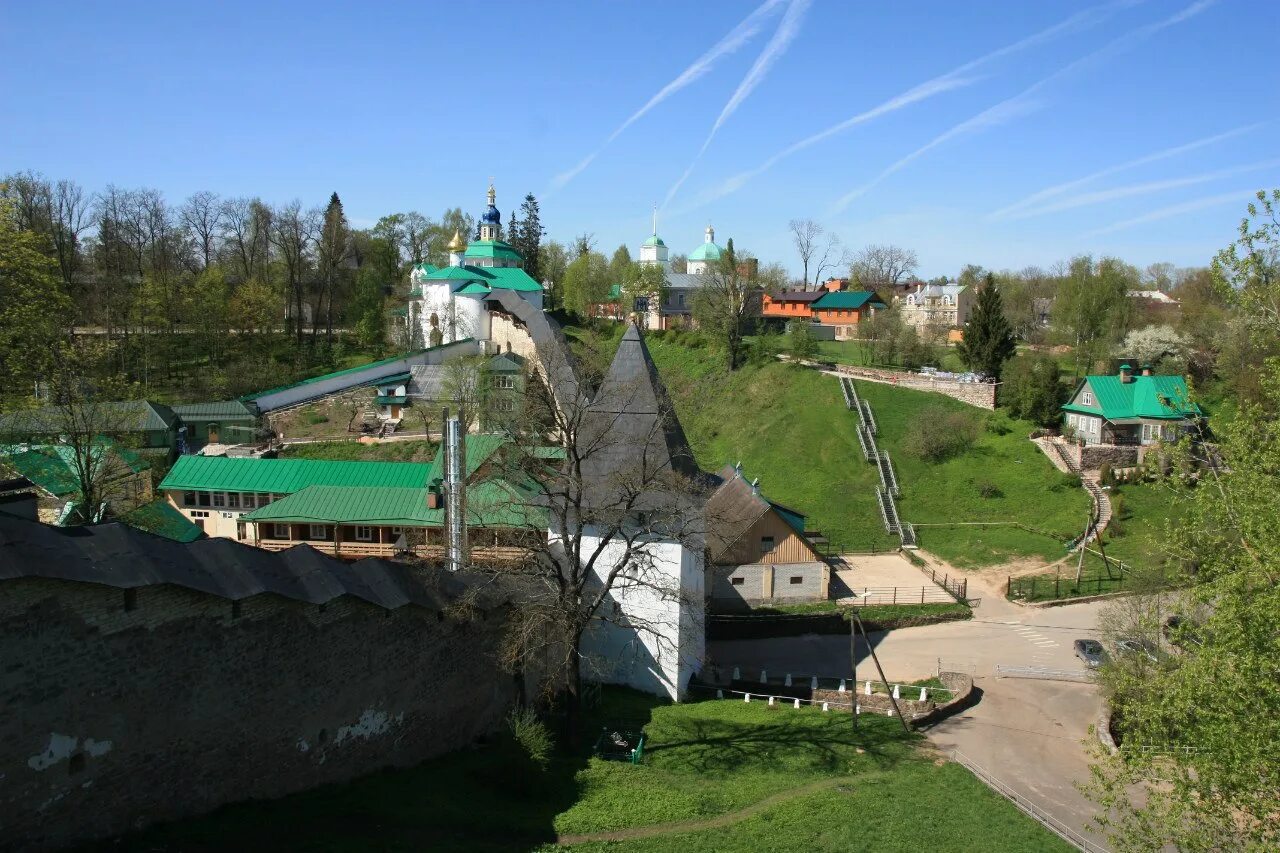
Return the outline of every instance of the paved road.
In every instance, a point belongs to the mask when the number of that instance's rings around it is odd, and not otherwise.
[[[930,729],[926,735],[943,749],[959,751],[1072,829],[1085,834],[1095,808],[1073,785],[1088,778],[1085,745],[1089,726],[1097,720],[1101,706],[1095,686],[1085,683],[995,678],[997,664],[1028,665],[1074,670],[1082,668],[1071,648],[1073,639],[1098,636],[1095,629],[1100,602],[1041,609],[1023,608],[1008,602],[977,578],[971,578],[971,594],[984,596],[972,620],[870,635],[889,679],[911,680],[936,674],[939,668],[971,672],[982,694],[980,703]],[[763,667],[773,673],[798,672],[839,676],[849,672],[849,638],[812,635],[798,638],[712,642],[709,651],[718,664],[742,666],[744,677]],[[858,670],[864,678],[874,670],[860,640]]]

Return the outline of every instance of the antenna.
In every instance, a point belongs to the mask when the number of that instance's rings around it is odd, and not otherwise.
[[[653,205],[653,235],[656,236],[657,234],[657,221],[658,207],[655,201]]]

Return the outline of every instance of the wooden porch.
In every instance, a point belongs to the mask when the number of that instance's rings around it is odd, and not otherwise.
[[[445,531],[437,528],[408,527],[399,529],[375,526],[288,524],[279,526],[288,528],[288,536],[272,536],[275,525],[263,522],[255,534],[244,541],[265,550],[279,551],[306,544],[324,553],[346,560],[357,560],[369,557],[393,557],[403,553],[431,560],[444,560],[446,550]],[[469,531],[469,550],[473,559],[496,563],[515,563],[524,557],[529,550],[520,543],[528,541],[531,530],[480,528]],[[407,540],[406,547],[397,551],[396,543],[403,534]],[[312,536],[312,527],[324,527],[324,536]]]

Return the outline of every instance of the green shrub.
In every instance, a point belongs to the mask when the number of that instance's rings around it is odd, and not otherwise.
[[[311,412],[306,415],[305,419],[308,424],[315,425],[329,422],[329,416],[316,412]]]
[[[980,481],[977,485],[978,491],[981,497],[985,499],[991,499],[1000,498],[1005,495],[998,485],[989,481]]]
[[[1062,416],[1059,406],[1066,401],[1069,391],[1059,378],[1059,366],[1055,360],[1047,356],[1020,356],[1007,364],[1002,374],[1003,382],[999,390],[1000,405],[1016,417],[1031,421],[1042,426],[1053,426],[1061,422]]]
[[[553,739],[549,729],[533,708],[525,707],[512,710],[507,718],[508,727],[513,738],[531,765],[539,770],[545,769],[549,762],[553,746]]]
[[[967,412],[951,410],[936,405],[920,410],[909,423],[903,442],[904,449],[909,453],[927,462],[936,464],[956,456],[968,449],[978,437],[979,426],[975,418]]]
[[[1117,482],[1112,467],[1109,463],[1104,462],[1100,465],[1099,472],[1099,480],[1102,486],[1113,486]]]
[[[1077,474],[1064,472],[1060,475],[1059,482],[1063,488],[1081,488],[1081,477]]]
[[[986,429],[993,434],[999,436],[1003,436],[1011,433],[1012,427],[1007,417],[998,413],[992,413],[986,417]]]

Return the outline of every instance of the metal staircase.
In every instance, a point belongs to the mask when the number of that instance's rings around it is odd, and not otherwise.
[[[867,462],[876,465],[881,485],[876,490],[877,500],[886,532],[899,535],[903,548],[913,549],[917,547],[915,532],[911,524],[900,521],[895,500],[902,495],[889,454],[877,447],[878,426],[869,403],[859,398],[852,380],[846,377],[840,377],[841,390],[847,409],[858,412],[859,421],[855,428],[864,458]]]
[[[872,435],[878,434],[878,428],[872,411],[868,403],[862,399],[859,410],[863,426],[867,428]]]
[[[901,527],[893,497],[884,489],[878,487],[876,491],[879,505],[886,532],[901,535]]]
[[[888,452],[883,450],[878,450],[876,462],[877,462],[882,487],[888,491],[893,497],[900,497],[901,493],[896,479],[896,475],[892,466]]]

